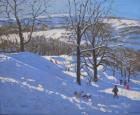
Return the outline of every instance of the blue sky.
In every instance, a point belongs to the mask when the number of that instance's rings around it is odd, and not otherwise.
[[[140,19],[140,0],[114,0],[112,7],[113,9],[113,14],[117,16],[123,17],[130,18]]]
[[[140,19],[140,0],[114,0],[112,4],[112,15],[115,16],[127,18],[132,19]],[[52,3],[49,9],[52,13],[66,13],[67,9],[66,11],[67,7],[67,0],[52,0],[54,1],[53,4]]]

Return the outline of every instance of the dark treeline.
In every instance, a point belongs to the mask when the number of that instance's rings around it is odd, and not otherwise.
[[[26,45],[25,46],[25,50],[31,52],[36,53],[40,55],[60,55],[67,54],[67,55],[73,52],[74,52],[76,46],[73,44],[64,42],[60,40],[51,38],[45,38],[45,36],[35,36],[37,37],[33,37],[33,39]],[[0,51],[3,52],[20,52],[19,45],[19,43],[15,41],[13,43],[11,40],[7,39],[2,39],[1,37],[0,47]]]

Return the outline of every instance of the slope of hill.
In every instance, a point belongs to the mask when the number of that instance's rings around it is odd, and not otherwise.
[[[113,35],[114,39],[117,39],[118,43],[123,43],[123,46],[127,48],[129,48],[135,50],[140,50],[140,20],[135,20],[125,19],[121,19],[113,18],[115,19],[111,19],[105,20],[105,22],[111,24],[114,29],[112,32],[113,32]]]
[[[41,57],[37,55],[27,52],[22,53],[8,54],[0,54],[0,114],[50,114],[57,115],[55,114],[67,115],[65,114],[72,115],[79,115],[81,114],[86,115],[90,115],[94,114],[98,115],[103,114],[107,115],[118,114],[124,114],[139,115],[140,113],[139,107],[140,103],[140,80],[138,77],[132,80],[130,84],[130,90],[123,89],[123,86],[119,86],[119,98],[113,98],[111,89],[112,91],[113,84],[118,80],[112,76],[109,71],[105,72],[104,73],[100,67],[100,72],[99,76],[100,78],[99,82],[88,85],[83,78],[82,82],[82,86],[78,86],[75,82],[75,70],[74,72],[75,58],[73,57],[65,56],[45,57]],[[65,62],[72,62],[70,71],[64,71],[68,64]],[[81,95],[75,95],[75,91],[82,92]],[[84,94],[87,97],[89,98],[84,98]]]

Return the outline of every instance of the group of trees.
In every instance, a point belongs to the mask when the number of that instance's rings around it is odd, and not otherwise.
[[[92,81],[97,81],[97,68],[100,64],[101,65],[103,59],[104,59],[107,47],[108,47],[109,40],[111,37],[108,30],[109,25],[103,22],[106,17],[107,19],[108,13],[109,15],[109,10],[105,8],[106,1],[86,0],[78,1],[80,0],[69,0],[69,6],[70,22],[72,30],[75,34],[76,35],[75,38],[77,47],[76,52],[77,50],[77,82],[80,86],[81,68],[81,56],[85,55],[86,53],[84,52],[90,52],[92,59],[89,59],[88,64],[86,61],[84,62],[89,69],[92,69],[93,73],[93,77]],[[81,46],[81,42],[83,39],[85,40],[88,48],[91,48],[89,49],[85,49],[82,51],[80,47]],[[100,61],[98,63],[98,57],[101,57]],[[90,65],[89,63],[90,61]]]
[[[59,40],[60,39],[47,38],[47,40],[45,36],[35,36],[35,38],[34,36],[32,40],[31,38],[31,41],[25,46],[27,51],[34,52],[34,53],[38,53],[40,55],[59,55],[66,54],[66,55],[70,54],[73,50],[74,47],[75,49],[75,45],[74,44],[70,44]]]
[[[133,52],[121,47],[119,49],[119,45],[115,44],[116,45],[111,45],[113,42],[112,31],[114,31],[113,27],[108,23],[105,23],[104,20],[105,18],[107,20],[110,14],[111,2],[113,1],[109,0],[102,1],[94,0],[81,0],[83,1],[75,0],[69,0],[69,10],[70,20],[69,18],[71,30],[75,35],[75,39],[77,48],[76,47],[77,65],[76,72],[77,78],[77,82],[80,86],[81,82],[80,80],[81,78],[81,70],[84,64],[84,66],[89,77],[90,77],[89,82],[95,81],[95,83],[98,79],[98,67],[102,65],[104,67],[109,66],[112,68],[114,76],[115,76],[115,70],[120,71],[121,76],[126,79],[128,76],[128,82],[129,80],[131,75],[134,75],[136,71],[135,65],[136,65],[137,60],[135,60],[136,56],[133,53]],[[86,48],[82,49],[81,45],[82,47],[81,41],[85,41]],[[106,6],[107,1],[109,5],[106,8]]]
[[[112,53],[111,58],[110,56],[106,62],[110,65],[108,66],[112,67],[114,77],[117,70],[117,72],[120,72],[121,78],[119,79],[127,80],[128,82],[130,81],[130,77],[133,76],[135,76],[137,68],[136,66],[138,61],[136,58],[136,56],[137,58],[136,53],[129,49],[123,48],[116,48],[118,49],[114,49],[113,51],[111,50]]]

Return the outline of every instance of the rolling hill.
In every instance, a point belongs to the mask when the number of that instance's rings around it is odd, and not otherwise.
[[[95,115],[121,114],[126,115],[124,114],[139,115],[140,113],[139,107],[140,103],[140,80],[139,76],[131,80],[130,85],[130,90],[126,90],[122,85],[118,85],[119,89],[119,98],[113,98],[112,92],[112,88],[114,83],[118,83],[118,80],[112,76],[109,68],[105,73],[100,66],[99,71],[99,81],[90,85],[86,83],[85,77],[82,80],[82,85],[78,86],[75,81],[75,73],[74,68],[75,62],[75,58],[70,56],[48,56],[42,57],[38,55],[32,53],[26,52],[21,53],[7,54],[0,54],[0,114],[52,114],[54,115],[59,114],[64,115],[68,114],[69,115],[87,115],[97,114]],[[70,71],[66,71],[66,68],[71,65]],[[79,95],[76,95],[75,92],[79,92]]]

